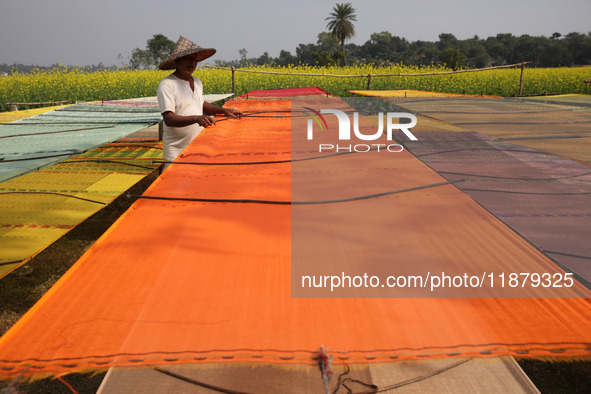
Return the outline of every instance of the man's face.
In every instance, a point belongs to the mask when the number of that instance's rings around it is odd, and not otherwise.
[[[198,54],[191,54],[180,58],[176,60],[177,67],[177,71],[178,71],[185,75],[192,75],[196,68],[198,61]]]

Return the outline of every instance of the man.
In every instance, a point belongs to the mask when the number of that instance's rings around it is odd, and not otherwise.
[[[211,48],[203,48],[181,36],[178,41],[170,57],[159,65],[159,70],[175,70],[172,74],[162,80],[157,89],[157,97],[164,122],[163,145],[164,151],[163,155],[165,162],[173,161],[193,140],[204,128],[215,124],[214,118],[204,114],[219,114],[227,116],[239,116],[243,113],[238,110],[218,107],[204,101],[203,94],[203,86],[200,80],[192,75],[196,68],[197,63],[215,54],[216,50]]]

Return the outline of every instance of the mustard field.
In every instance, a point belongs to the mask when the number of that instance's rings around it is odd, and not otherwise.
[[[367,90],[368,81],[367,74],[372,75],[370,88],[375,90],[406,89],[482,95],[511,96],[518,94],[521,68],[504,69],[448,75],[380,77],[379,74],[440,72],[451,71],[441,67],[423,68],[402,66],[380,67],[367,65],[345,67],[314,67],[304,66],[276,67],[250,66],[248,70],[270,71],[293,74],[300,73],[314,73],[318,76],[258,74],[235,71],[236,96],[255,90],[317,86],[335,95],[350,96],[348,90]],[[109,100],[153,96],[159,83],[171,71],[141,70],[126,70],[87,72],[78,68],[56,67],[49,71],[38,71],[28,74],[16,74],[0,78],[0,111],[8,110],[7,102],[36,102],[59,101],[81,102],[105,99]],[[591,88],[583,81],[591,79],[591,67],[572,68],[526,68],[524,74],[523,95],[551,93],[591,93]],[[232,92],[231,70],[204,68],[194,74],[203,81],[205,94]],[[325,76],[321,74],[344,75],[365,75],[357,78],[338,78]]]

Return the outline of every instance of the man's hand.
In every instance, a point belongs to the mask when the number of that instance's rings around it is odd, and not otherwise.
[[[202,115],[200,116],[195,116],[193,117],[195,121],[194,123],[196,123],[203,127],[208,127],[216,124],[213,118],[207,115]]]
[[[243,114],[240,110],[229,108],[223,108],[222,110],[224,115],[228,117],[235,117],[240,118]]]

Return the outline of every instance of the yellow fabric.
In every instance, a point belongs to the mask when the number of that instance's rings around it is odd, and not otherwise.
[[[67,105],[60,105],[58,106],[54,106],[23,110],[15,111],[4,112],[0,113],[0,123],[6,123],[14,121],[36,115],[58,109],[65,107]]]
[[[152,171],[158,165],[152,163],[152,159],[161,159],[160,143],[131,146],[124,144],[113,144],[87,152],[83,155],[32,173],[0,183],[0,278],[13,271],[67,232],[112,201]],[[108,162],[100,162],[95,159],[111,160]],[[143,166],[131,166],[126,163]]]

